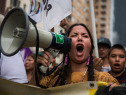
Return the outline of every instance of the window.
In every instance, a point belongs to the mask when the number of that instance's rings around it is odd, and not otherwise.
[[[95,9],[98,9],[98,6],[95,6]]]
[[[95,15],[98,15],[98,12],[95,12]]]
[[[20,2],[21,1],[17,0],[16,7],[19,7],[20,6]]]
[[[13,5],[14,6],[16,7],[17,1],[18,0],[14,0]]]
[[[86,10],[86,8],[81,9],[83,10],[84,13]]]
[[[85,9],[88,14],[89,12],[89,8],[87,6]]]
[[[80,23],[78,19],[77,22],[78,23]]]
[[[83,21],[85,17],[83,16],[81,16],[81,18]]]
[[[12,7],[13,3],[14,0],[10,0],[10,4]]]
[[[96,26],[97,27],[98,27],[97,23]]]
[[[103,21],[107,19],[103,17],[100,19],[103,20]]]
[[[98,3],[98,0],[95,0],[95,3]]]
[[[89,3],[89,0],[87,0],[87,3]]]
[[[75,7],[73,5],[72,10],[75,11]]]
[[[20,6],[20,1],[18,0],[11,0],[10,3],[11,6],[18,7]]]
[[[78,3],[77,1],[77,6],[80,7],[81,6],[79,1]]]
[[[101,8],[104,9],[106,8],[106,5],[101,5]]]
[[[82,0],[83,3],[85,3],[85,0]]]
[[[98,34],[98,31],[96,31],[96,34]]]
[[[107,13],[104,11],[102,11],[101,14],[104,15]]]
[[[87,19],[86,17],[86,21],[89,21],[88,17]]]
[[[104,26],[105,28],[105,24],[101,24],[102,29]]]
[[[26,4],[24,4],[24,9],[26,9]]]
[[[102,0],[102,2],[106,2],[106,0]]]
[[[102,35],[103,34],[105,33],[105,30],[102,30],[100,31]]]
[[[75,19],[72,15],[72,22],[76,21],[75,20]]]
[[[98,20],[98,18],[95,18],[95,22],[99,21]]]
[[[76,14],[78,15],[76,16],[80,16],[80,12],[78,10]]]
[[[68,22],[72,21],[71,20],[71,15],[67,17]]]

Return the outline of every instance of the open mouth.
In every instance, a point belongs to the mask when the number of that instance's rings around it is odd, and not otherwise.
[[[82,52],[84,48],[83,45],[77,45],[76,49],[77,49],[78,52]]]
[[[120,66],[120,64],[114,64],[115,69],[116,68],[119,68]]]
[[[121,66],[118,64],[114,64],[114,66]]]

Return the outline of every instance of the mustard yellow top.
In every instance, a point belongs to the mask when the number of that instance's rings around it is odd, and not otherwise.
[[[71,84],[75,83],[84,82],[88,80],[88,77],[87,72],[85,76],[84,75],[84,72],[73,72],[71,75],[71,77],[67,78],[66,82],[68,83],[66,84]],[[106,72],[101,72],[95,71],[94,77],[95,75],[95,80],[94,81],[108,82],[106,83],[110,82],[117,83],[115,84],[119,85],[119,82],[113,77],[108,73]],[[40,85],[47,87],[52,87],[55,83],[58,77],[57,75],[55,78],[53,78],[54,74],[54,72],[52,75],[44,77],[40,80]],[[83,79],[83,75],[84,77]]]

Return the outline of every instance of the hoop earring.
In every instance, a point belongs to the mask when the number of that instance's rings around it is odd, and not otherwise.
[[[89,53],[87,65],[89,65],[90,59],[90,55]]]

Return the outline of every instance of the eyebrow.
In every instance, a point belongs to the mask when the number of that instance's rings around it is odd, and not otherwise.
[[[84,34],[89,34],[87,33],[81,33]]]
[[[124,54],[117,54],[114,53],[110,55],[120,55],[118,56],[122,55],[126,55]]]
[[[76,32],[72,33],[75,34],[79,34]],[[85,34],[89,34],[87,33],[81,33],[84,35]]]

